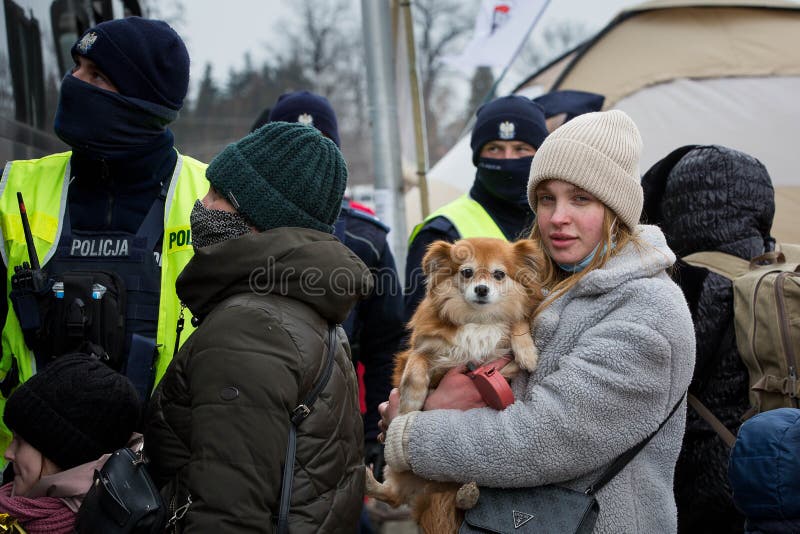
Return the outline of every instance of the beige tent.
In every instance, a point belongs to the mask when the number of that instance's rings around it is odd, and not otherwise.
[[[532,95],[548,90],[573,89],[590,91],[606,95],[606,108],[622,109],[634,118],[642,133],[644,144],[642,172],[679,145],[695,143],[726,145],[754,155],[767,166],[776,188],[777,210],[773,233],[778,240],[800,243],[800,133],[800,4],[778,0],[756,2],[739,0],[709,1],[651,0],[622,12],[592,39],[527,79],[515,92]],[[470,187],[473,175],[467,140],[463,140],[431,170],[432,207],[437,207]]]

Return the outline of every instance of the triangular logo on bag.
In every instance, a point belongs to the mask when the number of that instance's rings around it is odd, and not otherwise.
[[[530,514],[513,510],[514,528],[517,529],[519,528],[535,517]]]

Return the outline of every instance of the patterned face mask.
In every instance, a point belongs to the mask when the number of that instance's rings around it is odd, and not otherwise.
[[[241,236],[251,232],[250,226],[244,218],[239,213],[208,209],[203,205],[201,201],[197,199],[191,212],[190,217],[192,243],[195,250]]]

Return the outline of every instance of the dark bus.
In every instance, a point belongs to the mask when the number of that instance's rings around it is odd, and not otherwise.
[[[0,16],[0,164],[9,160],[34,158],[68,149],[53,133],[53,120],[58,101],[58,89],[62,78],[74,64],[70,54],[70,47],[86,29],[106,20],[133,15],[142,15],[138,0],[3,0]]]

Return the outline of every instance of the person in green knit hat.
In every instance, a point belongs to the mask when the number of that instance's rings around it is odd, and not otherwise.
[[[357,381],[346,336],[340,326],[335,328],[333,369],[306,419],[296,426],[296,459],[286,481],[282,472],[290,431],[292,413],[319,382],[328,359],[329,325],[343,322],[356,301],[371,292],[372,280],[367,267],[332,235],[347,180],[346,165],[336,145],[314,128],[297,123],[274,122],[268,124],[221,151],[205,172],[210,184],[208,195],[196,202],[190,218],[195,255],[176,281],[177,294],[193,314],[198,327],[178,352],[151,399],[145,431],[145,445],[154,479],[166,501],[185,511],[179,520],[181,532],[231,531],[240,532],[271,532],[279,516],[282,482],[292,482],[288,524],[290,532],[334,532],[355,530],[361,508],[364,482],[363,456],[363,429],[357,395]]]

